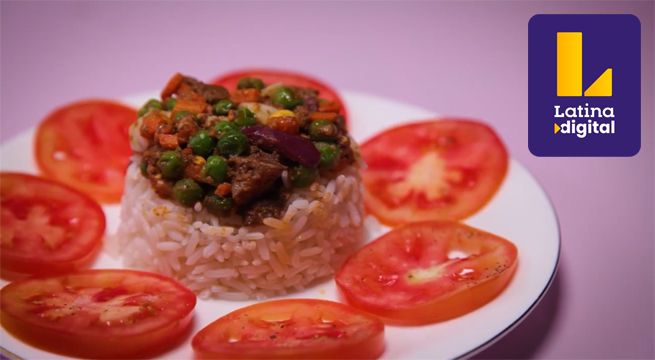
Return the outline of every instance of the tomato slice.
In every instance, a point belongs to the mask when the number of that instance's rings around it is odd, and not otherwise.
[[[118,203],[123,192],[124,176],[131,153],[128,132],[129,127],[137,118],[136,110],[117,103],[103,100],[87,100],[70,104],[55,110],[40,123],[35,136],[35,155],[39,169],[45,176],[69,185],[89,195],[101,203]]]
[[[292,299],[265,302],[239,309],[220,318],[207,326],[194,336],[192,343],[197,358],[206,359],[218,358],[239,359],[265,358],[270,359],[311,359],[378,358],[384,350],[384,326],[381,321],[346,305],[334,302],[314,299]]]
[[[15,173],[0,173],[0,216],[1,222],[0,237],[2,278],[13,278],[20,274],[52,274],[72,271],[89,265],[97,254],[105,229],[105,216],[100,206],[88,196],[70,187],[31,175]]]
[[[56,277],[33,278],[12,283],[1,289],[2,325],[13,334],[27,342],[47,350],[74,356],[98,358],[132,357],[154,354],[173,346],[189,326],[196,300],[193,293],[170,278],[150,273],[126,270],[89,270]]]
[[[382,222],[392,226],[412,221],[435,220],[458,220],[471,215],[483,207],[492,197],[504,179],[508,166],[508,156],[505,147],[491,128],[475,121],[452,119],[444,119],[436,121],[417,122],[388,129],[365,142],[361,147],[361,154],[368,166],[362,173],[366,209]]]
[[[407,224],[395,229],[362,248],[343,265],[336,277],[336,282],[344,298],[354,306],[379,316],[389,323],[410,325],[437,322],[453,318],[469,312],[490,301],[502,291],[510,281],[517,266],[517,249],[511,242],[495,235],[455,222],[420,222]]]
[[[347,111],[345,103],[334,89],[320,80],[304,74],[289,71],[268,69],[243,69],[220,76],[211,81],[214,84],[223,86],[230,91],[236,89],[239,79],[246,77],[255,77],[260,79],[267,85],[278,83],[283,83],[287,85],[301,87],[312,88],[319,91],[319,98],[334,102],[338,104],[340,108],[340,113],[348,124]]]

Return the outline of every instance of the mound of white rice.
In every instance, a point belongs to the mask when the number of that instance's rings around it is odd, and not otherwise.
[[[265,218],[262,225],[237,227],[221,226],[219,218],[207,212],[198,202],[194,208],[186,208],[159,197],[152,189],[149,181],[139,173],[140,158],[135,157],[127,172],[125,190],[121,204],[121,224],[110,245],[118,251],[126,266],[154,271],[177,278],[202,298],[212,297],[237,300],[275,296],[302,289],[318,279],[332,275],[335,269],[356,247],[362,239],[363,205],[359,175],[356,165],[348,168],[333,179],[322,178],[307,189],[296,189],[290,199],[285,213],[281,219]]]

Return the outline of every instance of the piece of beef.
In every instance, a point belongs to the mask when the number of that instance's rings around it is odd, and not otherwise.
[[[344,132],[338,138],[338,144],[340,151],[340,162],[344,164],[349,165],[354,164],[355,160],[354,154],[351,146],[350,139]]]
[[[302,105],[298,105],[294,110],[294,112],[298,121],[298,123],[300,127],[304,127],[310,120],[310,112],[306,106]]]
[[[208,130],[211,136],[216,136],[214,127],[217,123],[221,121],[221,117],[203,113],[204,114],[199,114],[197,115],[198,123],[202,128]]]
[[[141,121],[140,134],[145,138],[149,140],[153,140],[153,139],[159,130],[160,132],[160,128],[168,126],[169,121],[165,114],[160,111],[150,111],[142,117]]]
[[[318,98],[317,100],[318,93],[316,90],[309,88],[303,88],[299,87],[294,89],[295,95],[300,98],[303,102],[303,106],[305,106],[309,112],[313,112],[318,110]]]
[[[241,206],[250,202],[262,195],[267,193],[275,184],[286,167],[280,163],[279,158],[276,154],[270,154],[253,147],[250,154],[246,156],[231,156],[228,161],[229,169],[228,173],[232,182],[232,196],[234,201],[237,206]]]
[[[219,101],[220,100],[229,98],[229,93],[224,87],[215,85],[204,84],[200,92],[203,96],[207,102],[211,104]]]
[[[186,165],[184,169],[184,176],[192,179],[200,183],[212,185],[214,184],[213,179],[207,175],[203,175],[202,171],[204,166],[202,163],[198,163],[191,159],[191,161],[186,162]]]
[[[180,119],[175,125],[177,132],[178,140],[180,144],[186,144],[191,136],[193,136],[199,129],[198,125],[197,125],[193,115],[189,114]]]
[[[286,197],[279,194],[276,194],[255,200],[252,204],[245,209],[242,214],[245,225],[254,225],[261,224],[263,219],[270,217],[279,218],[281,217],[286,205]]]
[[[157,147],[152,147],[145,150],[141,162],[145,163],[146,177],[151,180],[157,176],[160,172],[157,166],[157,162],[160,156],[162,151]]]
[[[202,95],[207,103],[214,103],[220,100],[229,98],[229,93],[224,87],[216,85],[206,84],[199,81],[193,78],[189,77],[184,77],[183,83],[188,85],[196,94]]]
[[[173,184],[171,182],[160,179],[152,178],[150,181],[152,185],[154,190],[160,197],[165,198],[170,198],[172,193]]]

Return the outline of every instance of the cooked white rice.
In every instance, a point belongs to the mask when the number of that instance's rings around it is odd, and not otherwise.
[[[208,213],[198,202],[194,208],[186,208],[159,197],[152,189],[149,181],[139,173],[140,158],[135,157],[127,172],[125,190],[121,204],[121,223],[110,244],[121,256],[126,266],[155,271],[178,279],[203,298],[212,297],[237,300],[275,296],[302,289],[316,280],[333,274],[334,270],[352,251],[362,239],[363,207],[359,174],[356,166],[351,166],[333,179],[322,178],[307,189],[294,190],[282,219],[265,218],[262,225],[241,227],[221,226],[219,218]]]

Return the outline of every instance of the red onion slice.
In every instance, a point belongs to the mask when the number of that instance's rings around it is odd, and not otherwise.
[[[242,129],[242,133],[247,136],[250,141],[261,148],[271,151],[275,150],[284,157],[308,167],[317,167],[320,161],[320,153],[311,141],[298,135],[290,134],[261,125],[255,125]]]

